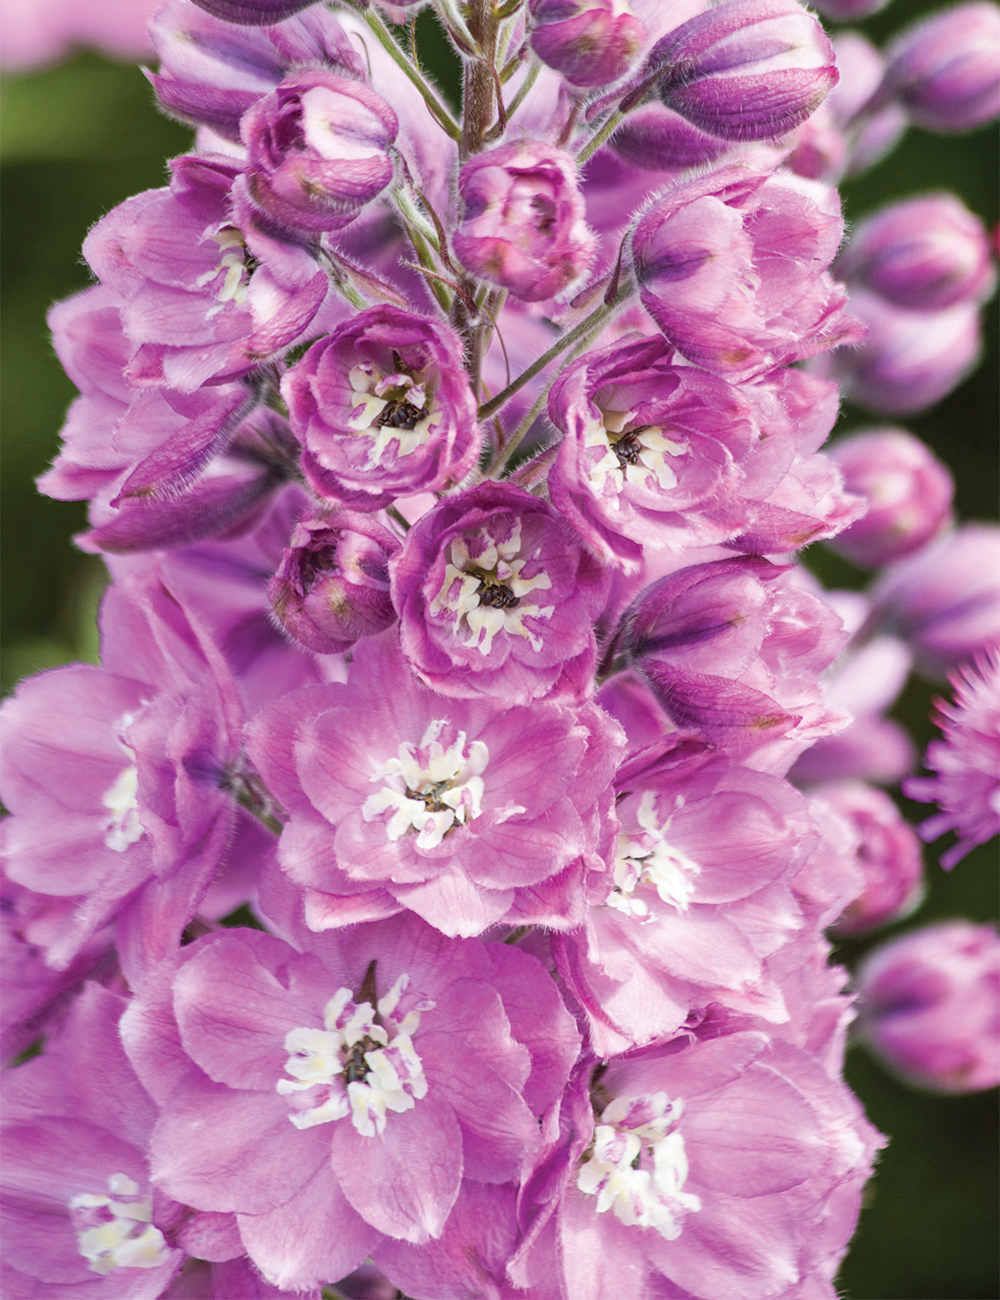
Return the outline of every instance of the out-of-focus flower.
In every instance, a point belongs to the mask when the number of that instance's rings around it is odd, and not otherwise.
[[[879,414],[899,416],[919,413],[947,396],[972,369],[979,355],[981,338],[979,303],[962,302],[943,311],[911,311],[896,307],[878,295],[860,288],[850,293],[849,312],[867,332],[860,345],[841,348],[815,363],[819,373],[839,378],[844,395],[857,404]]]
[[[840,278],[861,284],[897,306],[922,311],[942,310],[964,301],[981,302],[992,293],[996,280],[987,233],[981,220],[953,195],[943,193],[923,196],[892,204],[863,220],[852,233],[849,245],[835,266]]]
[[[63,59],[75,45],[91,47],[112,58],[135,61],[152,52],[147,27],[162,0],[7,0],[0,10],[0,60],[5,71],[23,72]]]
[[[903,787],[908,797],[937,804],[941,812],[924,822],[919,831],[928,842],[949,831],[955,831],[958,842],[941,855],[941,865],[949,870],[975,846],[986,842],[1000,831],[1000,650],[991,650],[958,669],[951,679],[954,690],[954,703],[937,700],[937,718],[945,739],[930,742],[925,763],[937,776],[910,778]]]
[[[472,157],[459,175],[459,193],[464,203],[464,213],[453,239],[453,248],[467,270],[505,288],[523,301],[536,302],[566,293],[588,268],[597,243],[585,220],[585,207],[574,160],[564,151],[543,142],[524,139]]]
[[[941,133],[965,132],[992,120],[1000,111],[1000,8],[986,0],[973,0],[932,14],[897,36],[886,50],[887,68],[880,96],[883,100],[895,97],[902,101],[914,122],[928,130]]]
[[[858,1030],[868,1045],[888,1067],[916,1086],[939,1092],[962,1093],[991,1088],[1000,1083],[1000,940],[994,927],[957,920],[914,931],[877,948],[864,962],[857,976],[859,1003]]]
[[[940,678],[1000,639],[1000,529],[986,524],[965,524],[951,534],[886,570],[872,591],[873,615],[886,629],[906,639],[913,649],[917,666],[931,677]]]
[[[836,443],[827,453],[844,475],[846,489],[865,498],[868,512],[828,543],[833,549],[859,566],[875,568],[903,558],[927,544],[950,523],[954,484],[950,473],[925,444],[902,429],[877,429],[851,436]]]
[[[921,845],[917,835],[890,796],[878,789],[858,781],[846,781],[817,786],[810,791],[810,797],[822,799],[848,821],[857,836],[857,858],[864,880],[863,890],[848,906],[836,923],[836,932],[841,935],[859,934],[901,918],[916,908],[923,896]]]

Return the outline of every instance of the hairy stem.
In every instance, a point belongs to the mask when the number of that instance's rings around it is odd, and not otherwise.
[[[373,7],[364,11],[364,19],[379,42],[397,65],[420,92],[432,115],[441,127],[452,139],[457,140],[461,137],[462,132],[435,91],[417,70],[404,51],[400,47]]]

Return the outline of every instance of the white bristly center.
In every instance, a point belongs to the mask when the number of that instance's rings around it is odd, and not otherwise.
[[[370,1137],[385,1131],[387,1112],[403,1113],[426,1095],[428,1086],[420,1058],[413,1047],[412,1034],[419,1028],[421,1012],[433,1009],[435,1002],[424,999],[399,1020],[394,1013],[410,981],[404,973],[386,996],[377,1000],[377,1013],[369,1001],[355,1002],[350,989],[341,987],[324,1008],[323,1029],[304,1027],[289,1031],[283,1044],[289,1055],[284,1068],[294,1079],[281,1079],[276,1086],[279,1094],[293,1098],[295,1107],[288,1117],[299,1130],[348,1117],[360,1134]]]
[[[588,419],[584,439],[585,447],[597,449],[601,453],[590,467],[590,484],[596,496],[619,496],[627,484],[665,491],[675,489],[678,479],[668,458],[685,455],[688,449],[686,445],[668,438],[660,428],[653,426],[630,428],[634,422],[632,412],[604,411],[601,420]]]
[[[246,245],[241,231],[235,227],[226,225],[210,237],[220,247],[221,255],[215,267],[199,276],[196,283],[199,288],[213,282],[222,273],[222,279],[214,295],[218,305],[209,309],[206,317],[211,318],[219,313],[228,302],[233,302],[240,307],[246,303],[250,277]]]
[[[485,771],[489,757],[487,746],[481,741],[466,742],[466,732],[458,732],[452,744],[445,749],[439,738],[447,724],[444,719],[435,719],[429,724],[419,744],[400,743],[397,757],[390,758],[369,780],[382,783],[381,788],[367,798],[361,810],[365,821],[373,821],[389,810],[392,814],[386,824],[386,833],[390,841],[396,841],[406,834],[416,830],[418,849],[435,848],[455,826],[467,824],[481,814],[484,785],[481,774]]]
[[[105,846],[117,852],[124,852],[141,838],[144,832],[139,818],[138,807],[138,776],[134,752],[120,737],[124,730],[133,720],[132,715],[125,715],[116,725],[119,747],[134,761],[122,770],[113,784],[105,793],[101,802],[110,814],[105,830],[104,840]]]
[[[398,372],[384,375],[368,362],[355,366],[349,373],[353,414],[347,425],[351,430],[371,437],[368,453],[368,466],[373,468],[384,463],[392,443],[396,444],[396,459],[406,457],[425,445],[443,420],[443,412],[430,382],[430,372],[426,369],[412,373]]]
[[[82,1194],[72,1197],[69,1203],[71,1220],[76,1231],[80,1253],[87,1259],[90,1270],[105,1276],[116,1268],[154,1268],[166,1263],[169,1257],[166,1242],[160,1230],[152,1225],[152,1204],[150,1196],[140,1197],[138,1184],[125,1175],[118,1172],[108,1178],[109,1195]]]
[[[671,821],[660,824],[655,811],[655,792],[646,790],[641,798],[636,815],[642,832],[631,835],[619,834],[614,876],[614,888],[607,901],[610,906],[634,916],[647,916],[649,909],[644,900],[633,896],[640,884],[654,887],[662,901],[671,905],[681,912],[687,911],[700,868],[692,859],[671,845],[666,836]]]
[[[615,1098],[604,1110],[577,1176],[577,1188],[586,1194],[597,1196],[596,1212],[611,1210],[624,1225],[653,1228],[669,1241],[678,1238],[685,1214],[701,1210],[700,1198],[682,1190],[689,1172],[683,1137],[677,1128],[682,1112],[681,1100],[670,1101],[666,1093],[661,1092],[637,1098]]]
[[[523,570],[530,557],[521,555],[521,526],[518,521],[505,541],[497,541],[483,528],[479,535],[485,545],[477,555],[471,555],[464,537],[452,539],[443,585],[429,605],[429,612],[434,616],[446,611],[454,615],[454,633],[467,645],[477,647],[484,657],[490,653],[494,638],[500,630],[527,639],[535,652],[541,649],[542,641],[523,621],[526,616],[548,620],[554,612],[555,606],[539,606],[533,599],[525,600],[533,591],[551,589],[551,579],[544,573],[524,578]]]

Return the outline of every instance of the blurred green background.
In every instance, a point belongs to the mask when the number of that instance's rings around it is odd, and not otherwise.
[[[74,659],[96,660],[95,612],[104,581],[101,562],[74,550],[70,538],[85,525],[84,505],[53,502],[35,493],[33,479],[55,455],[62,416],[75,391],[50,348],[44,317],[50,303],[88,285],[90,277],[78,250],[92,222],[130,194],[165,182],[165,159],[190,147],[190,132],[158,115],[146,81],[138,70],[83,52],[60,67],[7,79],[2,90],[3,427],[2,532],[5,583],[2,589],[2,685],[7,692],[25,675]],[[875,1124],[892,1139],[866,1197],[867,1207],[839,1284],[848,1300],[994,1300],[1000,1293],[997,1272],[997,1094],[947,1099],[920,1094],[898,1084],[860,1049],[851,1049],[847,1075]],[[962,519],[993,519],[997,513],[998,315],[995,301],[988,311],[983,364],[969,380],[928,414],[904,422],[950,465],[958,482],[956,507]],[[843,188],[846,215],[852,221],[889,199],[933,189],[952,189],[992,227],[998,221],[997,132],[995,126],[966,137],[941,138],[912,130],[888,161]],[[897,930],[956,915],[983,922],[997,917],[996,847],[977,850],[949,876],[937,868],[935,847],[927,850],[930,893],[920,912]],[[426,11],[418,25],[421,58],[454,96],[457,68]],[[911,729],[921,748],[934,733],[928,719],[932,689],[912,680],[895,712]],[[898,0],[863,27],[879,43],[933,3]],[[828,586],[862,586],[867,576],[819,547],[806,557]],[[862,412],[846,409],[837,432],[875,421]],[[852,967],[871,941],[844,945],[840,957]],[[903,801],[909,816],[919,821],[927,809]]]

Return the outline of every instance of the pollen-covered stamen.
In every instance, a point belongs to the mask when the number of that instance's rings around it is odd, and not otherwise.
[[[294,1108],[288,1117],[299,1130],[351,1116],[352,1125],[365,1137],[384,1132],[387,1112],[403,1113],[426,1095],[427,1083],[420,1059],[413,1047],[412,1035],[419,1027],[421,1013],[433,1009],[434,1003],[427,999],[414,1003],[411,996],[406,1014],[399,1014],[400,1003],[409,986],[409,977],[403,973],[386,996],[372,1003],[342,986],[324,1008],[323,1030],[307,1027],[294,1029],[286,1036],[284,1046],[289,1055],[284,1068],[294,1078],[278,1080],[277,1092],[292,1099]],[[374,961],[368,969],[374,998]],[[366,992],[370,981],[367,975],[361,992]]]
[[[603,411],[601,420],[589,419],[585,433],[585,445],[596,452],[590,466],[590,484],[596,495],[619,495],[627,484],[667,491],[677,488],[678,478],[669,458],[686,455],[688,448],[684,443],[670,438],[657,426],[636,424],[632,412]]]
[[[405,365],[397,353],[393,353],[394,372],[383,375],[371,362],[364,362],[353,368],[348,377],[353,391],[351,401],[353,412],[349,427],[355,432],[372,436],[367,465],[374,467],[384,463],[393,443],[396,457],[401,458],[411,454],[426,443],[443,418],[443,412],[436,398],[436,389],[430,369],[413,370]]]
[[[576,1184],[580,1191],[597,1197],[596,1211],[600,1214],[612,1208],[619,1221],[628,1226],[651,1227],[670,1241],[679,1237],[684,1216],[701,1208],[700,1198],[682,1190],[689,1171],[683,1137],[678,1128],[683,1108],[681,1100],[672,1100],[663,1092],[633,1098],[616,1098],[603,1109],[591,1145],[584,1153]]]
[[[481,814],[484,785],[481,774],[485,771],[489,757],[487,746],[481,741],[466,742],[466,732],[457,732],[450,746],[442,745],[440,738],[447,725],[443,718],[430,722],[418,746],[406,742],[399,746],[398,756],[388,760],[369,780],[382,783],[382,788],[369,796],[362,807],[362,816],[371,822],[389,810],[392,814],[386,824],[387,837],[394,842],[413,830],[417,832],[417,849],[435,848],[454,827],[469,823]]]
[[[543,644],[537,633],[523,622],[526,617],[549,620],[554,612],[554,606],[537,604],[533,592],[551,589],[551,579],[543,571],[527,577],[523,571],[530,561],[537,560],[537,553],[522,555],[521,526],[517,521],[506,539],[497,541],[484,526],[475,539],[457,537],[452,540],[442,588],[428,606],[432,615],[448,612],[453,613],[455,634],[485,656],[490,652],[495,636],[501,631],[528,639],[533,649],[538,652]]]
[[[116,1268],[155,1268],[168,1261],[169,1253],[162,1232],[152,1224],[152,1201],[150,1196],[140,1196],[138,1184],[124,1174],[116,1173],[108,1178],[109,1195],[82,1194],[72,1197],[69,1203],[71,1221],[76,1231],[80,1253],[87,1259],[89,1270],[104,1276]]]
[[[620,834],[614,874],[614,887],[607,901],[610,906],[632,915],[646,917],[649,912],[648,904],[633,895],[641,885],[654,887],[662,901],[671,905],[681,912],[687,912],[700,868],[691,858],[671,845],[667,837],[671,818],[661,824],[656,813],[654,791],[646,791],[641,797],[637,811],[637,820],[642,830],[637,834]]]

